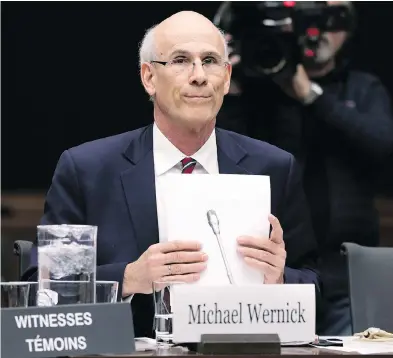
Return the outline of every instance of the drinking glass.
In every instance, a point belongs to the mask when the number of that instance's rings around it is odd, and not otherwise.
[[[153,282],[153,291],[155,312],[154,321],[154,327],[156,338],[157,345],[160,347],[166,346],[170,347],[173,342],[173,313],[172,309],[173,305],[173,297],[170,296],[171,288],[175,285],[184,284],[181,282],[166,282],[161,280]]]
[[[117,281],[96,281],[96,303],[117,303],[118,287],[119,285]]]
[[[87,303],[83,301],[84,293],[88,290],[85,286],[90,284],[76,281],[58,281],[51,283],[51,289],[39,289],[36,302],[37,306],[49,306],[71,304],[80,304]],[[95,303],[117,303],[118,286],[118,281],[96,281],[95,286]]]
[[[1,308],[8,308],[27,307],[34,304],[34,298],[38,283],[36,282],[1,282]]]

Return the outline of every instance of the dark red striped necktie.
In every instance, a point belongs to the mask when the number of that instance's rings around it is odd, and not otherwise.
[[[189,157],[185,157],[181,162],[183,167],[182,168],[182,174],[191,174],[193,171],[197,162],[193,158]]]

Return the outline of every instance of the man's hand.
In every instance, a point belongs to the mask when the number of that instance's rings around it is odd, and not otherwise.
[[[293,77],[286,80],[275,80],[278,86],[289,96],[299,101],[303,101],[309,94],[311,89],[311,82],[309,78],[303,65],[298,65],[296,73]]]
[[[272,226],[272,230],[270,239],[264,238],[256,238],[248,236],[243,236],[238,238],[239,247],[238,248],[238,252],[243,255],[245,262],[251,266],[261,270],[265,275],[265,283],[275,284],[284,283],[284,270],[286,259],[286,255],[285,244],[283,240],[283,232],[279,220],[271,214],[269,217],[269,221]]]
[[[162,279],[166,281],[187,282],[192,282],[196,281],[200,278],[200,274],[206,267],[207,255],[200,251],[202,246],[196,242],[184,241],[170,241],[172,242],[160,243],[150,246],[141,256],[138,260],[127,265],[124,275],[122,296],[125,297],[133,294],[140,293],[147,294],[152,293],[152,285],[153,281]]]
[[[239,54],[234,53],[234,48],[230,46],[230,44],[232,40],[232,36],[229,34],[225,34],[225,38],[228,44],[228,52],[229,62],[231,63],[232,67],[233,68],[241,63],[241,58]],[[234,95],[241,95],[242,93],[242,89],[240,83],[232,76],[229,90],[229,94]]]

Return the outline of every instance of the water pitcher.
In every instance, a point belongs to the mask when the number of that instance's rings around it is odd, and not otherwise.
[[[97,230],[97,226],[79,225],[41,225],[37,227],[38,249],[38,285],[37,306],[47,306],[67,304],[95,303],[96,299],[96,250]]]

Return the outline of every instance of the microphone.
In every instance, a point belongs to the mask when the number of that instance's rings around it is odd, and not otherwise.
[[[220,235],[219,221],[216,213],[214,210],[210,210],[207,212],[207,216],[208,222],[213,231],[214,234],[216,235]]]
[[[215,210],[208,210],[207,213],[207,219],[208,223],[212,230],[217,240],[219,246],[226,270],[227,275],[230,283],[233,284],[234,282],[232,274],[230,270],[229,264],[227,260],[223,244],[221,238],[220,233],[219,220]]]

